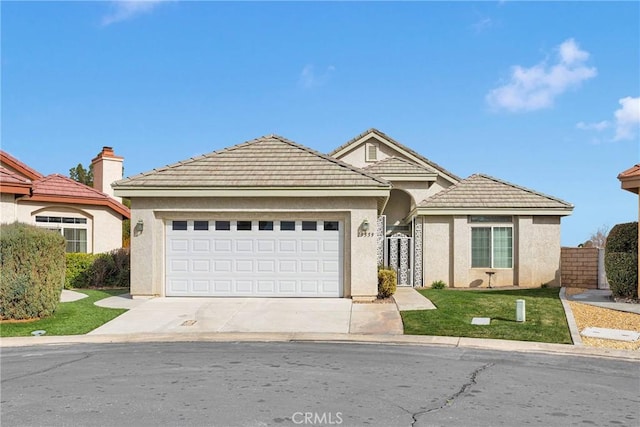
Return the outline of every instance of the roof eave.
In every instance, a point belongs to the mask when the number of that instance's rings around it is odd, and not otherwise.
[[[135,197],[384,197],[388,196],[391,186],[352,187],[228,187],[175,187],[119,186],[115,188],[115,196],[130,198]]]
[[[621,182],[621,188],[628,191],[632,192],[639,195],[640,185],[640,176],[629,176],[631,177],[618,176],[618,178]]]
[[[467,208],[423,207],[417,207],[413,212],[418,215],[538,215],[567,216],[572,214],[573,210],[573,206],[569,207],[545,208],[522,207],[514,208],[507,208],[471,207]]]
[[[110,198],[98,199],[63,196],[59,195],[49,195],[35,194],[29,197],[26,197],[20,200],[35,202],[57,203],[68,204],[75,204],[91,206],[103,206],[109,208],[128,219],[131,217],[130,210],[125,206],[115,200]]]

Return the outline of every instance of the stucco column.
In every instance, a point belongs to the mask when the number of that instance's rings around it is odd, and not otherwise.
[[[163,246],[162,241],[163,229],[162,231],[163,222],[155,218],[152,210],[144,208],[142,199],[133,198],[132,202],[131,233],[131,296],[136,297],[143,297],[160,295],[162,290],[162,279],[157,275],[162,272],[156,268],[158,257],[161,261]],[[160,240],[155,236],[160,235]]]
[[[350,225],[346,232],[345,238],[349,238],[351,244],[350,253],[344,254],[350,258],[350,265],[345,266],[350,273],[351,296],[354,301],[372,301],[376,299],[377,295],[377,244],[375,227],[377,222],[377,210],[375,207],[368,209],[359,209],[351,211]],[[364,220],[368,221],[369,227],[367,232],[361,231],[361,226]]]
[[[456,287],[464,287],[468,286],[468,278],[471,265],[470,240],[470,230],[467,223],[467,216],[462,216],[458,215],[453,217],[453,255],[452,259],[453,265],[453,273],[452,282],[449,286]]]

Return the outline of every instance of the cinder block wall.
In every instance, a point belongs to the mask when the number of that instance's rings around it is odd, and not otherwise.
[[[561,247],[561,282],[563,287],[594,288],[598,288],[598,248],[593,248]]]

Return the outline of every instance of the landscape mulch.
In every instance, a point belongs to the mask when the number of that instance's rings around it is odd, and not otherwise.
[[[627,330],[640,332],[640,315],[638,314],[625,312],[598,307],[573,301],[568,301],[578,328],[581,331],[588,327],[596,327]],[[628,350],[640,350],[640,341],[630,342],[594,338],[581,336],[584,345],[593,347],[608,348]],[[567,288],[567,295],[575,295],[584,292],[584,289],[577,289]]]

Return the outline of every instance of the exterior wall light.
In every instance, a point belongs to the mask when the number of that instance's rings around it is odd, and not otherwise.
[[[358,235],[361,237],[370,237],[373,235],[369,233],[370,225],[367,219],[364,219],[360,225],[358,229]]]
[[[142,234],[144,227],[144,223],[142,219],[139,219],[136,224],[134,228],[134,236],[138,236],[138,235]]]

